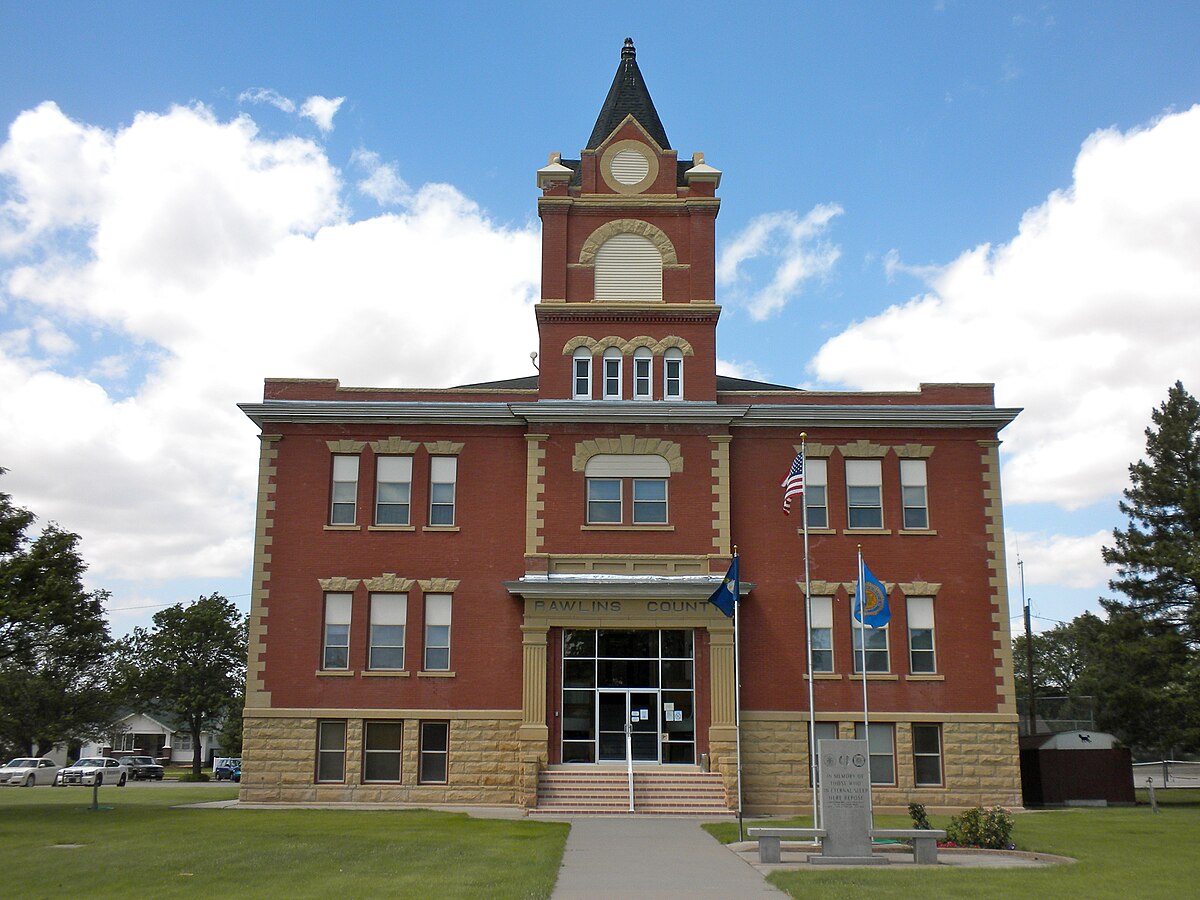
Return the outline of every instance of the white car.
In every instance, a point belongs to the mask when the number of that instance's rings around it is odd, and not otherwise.
[[[59,770],[53,783],[57,786],[76,784],[90,786],[95,785],[114,784],[122,788],[131,777],[131,771],[125,760],[105,757],[81,758],[72,765]]]
[[[31,787],[37,784],[53,784],[57,772],[59,768],[54,762],[48,759],[30,758],[18,758],[12,760],[0,768],[0,784],[15,785]]]

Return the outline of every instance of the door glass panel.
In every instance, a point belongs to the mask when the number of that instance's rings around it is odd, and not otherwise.
[[[661,632],[662,658],[692,658],[693,654],[692,647],[692,632],[684,630],[665,630]]]
[[[666,688],[680,688],[687,689],[691,688],[693,683],[692,674],[692,662],[688,660],[662,660],[662,678],[661,687]]]
[[[658,687],[658,663],[654,660],[620,659],[600,659],[597,664],[598,668],[598,687],[635,688]]]
[[[595,662],[589,659],[585,660],[570,660],[564,660],[563,669],[563,682],[564,688],[588,688],[595,687]]]
[[[656,658],[658,654],[658,631],[600,631],[598,637],[598,657]]]

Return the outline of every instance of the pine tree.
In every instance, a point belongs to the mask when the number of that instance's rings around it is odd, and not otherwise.
[[[1102,549],[1105,562],[1117,566],[1118,576],[1109,582],[1109,587],[1124,594],[1128,601],[1105,601],[1106,606],[1136,611],[1149,620],[1174,627],[1193,649],[1200,647],[1200,403],[1177,381],[1160,407],[1152,412],[1152,426],[1146,429],[1146,458],[1129,466],[1131,485],[1125,492],[1119,509],[1129,517],[1129,528],[1113,530],[1115,546]]]

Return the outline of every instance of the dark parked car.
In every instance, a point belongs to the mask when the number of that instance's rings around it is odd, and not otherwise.
[[[241,762],[240,758],[226,758],[219,760],[214,770],[214,775],[217,781],[228,780],[236,782],[240,782],[241,769]]]
[[[147,756],[134,756],[126,758],[126,762],[130,768],[130,777],[135,780],[163,780],[164,768],[155,762],[154,758]]]

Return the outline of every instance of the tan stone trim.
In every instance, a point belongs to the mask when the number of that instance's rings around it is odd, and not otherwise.
[[[458,532],[461,530],[460,526],[424,526],[420,529],[424,532]]]
[[[999,712],[1016,714],[1015,687],[1009,615],[1009,605],[1006,575],[1006,556],[1000,481],[999,440],[977,441],[981,451],[987,542],[990,595],[993,625],[994,671],[999,682],[998,699]]]
[[[664,266],[675,266],[680,264],[675,249],[665,232],[648,222],[638,219],[624,218],[610,221],[600,226],[588,236],[581,249],[578,261],[580,265],[594,266],[596,253],[601,245],[614,235],[631,233],[645,237],[658,249],[662,257]]]
[[[244,712],[245,718],[303,718],[326,719],[344,718],[381,719],[415,718],[446,719],[478,719],[521,720],[521,710],[504,710],[468,709],[448,710],[443,707],[430,708],[247,708]]]
[[[683,459],[680,445],[675,442],[654,437],[637,437],[633,435],[622,435],[618,438],[607,438],[603,437],[587,440],[577,443],[572,461],[572,471],[583,472],[589,459],[596,455],[607,454],[630,455],[658,455],[667,460],[671,473],[683,472]]]
[[[383,575],[363,581],[370,592],[407,593],[415,582],[413,579],[401,577],[393,573],[384,573]]]
[[[659,554],[571,554],[547,556],[547,571],[553,574],[652,574],[685,575],[709,574],[709,555],[667,556]]]
[[[571,355],[582,346],[588,348],[594,356],[611,347],[619,348],[623,356],[632,356],[637,349],[645,347],[650,349],[653,355],[662,356],[667,349],[678,348],[684,356],[695,356],[695,350],[688,341],[676,335],[668,335],[659,340],[643,334],[627,340],[615,335],[609,335],[597,340],[587,336],[580,335],[571,338],[564,345],[562,353],[565,357]]]
[[[843,587],[851,598],[855,597],[857,586],[857,582],[855,581],[841,583]],[[896,583],[885,582],[881,581],[890,596],[891,591],[897,587]]]
[[[832,528],[810,528],[808,530],[809,535],[833,535],[837,534],[837,530]],[[797,529],[797,534],[802,536],[804,532],[803,526]]]
[[[352,579],[339,576],[322,579],[318,579],[318,583],[323,592],[354,592],[360,582],[360,579]]]
[[[409,525],[369,525],[367,530],[373,532],[413,532],[416,530],[415,526]]]
[[[421,670],[416,672],[417,678],[452,678],[456,677],[456,673],[452,671],[436,670],[434,671]]]
[[[353,670],[329,670],[319,669],[314,672],[317,677],[354,677],[357,673]]]
[[[545,465],[546,449],[543,443],[549,438],[549,434],[527,434],[525,437],[527,444],[526,502],[525,517],[525,554],[530,555],[538,553],[545,544],[544,494],[546,469]]]
[[[361,452],[366,445],[366,442],[347,439],[343,439],[335,441],[326,441],[327,446],[331,453],[340,454],[356,454]]]
[[[833,673],[814,673],[813,678],[817,681],[839,681],[844,680],[844,675]]]
[[[924,581],[904,583],[899,583],[898,587],[905,596],[925,596],[934,597],[940,589],[942,585],[939,583],[932,583]]]
[[[435,442],[427,442],[424,445],[428,453],[432,455],[456,455],[462,452],[464,444],[460,442],[454,442],[444,440]]]
[[[810,579],[809,585],[813,597],[823,597],[835,595],[838,589],[844,586],[842,583],[815,580]],[[796,583],[802,594],[805,592],[805,582],[799,579]]]
[[[899,529],[896,533],[902,536],[937,536],[937,530],[931,529]]]
[[[842,535],[852,536],[856,535],[865,536],[885,536],[893,533],[890,529],[878,528],[848,528],[841,531]]]
[[[409,455],[414,454],[420,445],[416,442],[405,439],[399,436],[391,436],[385,440],[373,441],[368,443],[376,455]]]
[[[605,184],[618,194],[627,195],[640,194],[657,179],[659,172],[659,160],[654,150],[641,141],[626,139],[613,142],[602,153],[599,160],[598,169]],[[621,150],[633,150],[648,163],[648,172],[642,179],[631,185],[621,183],[611,173],[612,160]]]
[[[831,456],[835,446],[813,442],[809,442],[803,445],[799,444],[792,445],[798,454],[803,446],[806,457],[822,458],[826,458]]]
[[[899,675],[894,673],[868,673],[867,678],[868,682],[877,681],[899,681]],[[862,682],[862,675],[855,673],[846,676],[851,682]]]
[[[344,532],[354,532],[361,531],[361,526],[357,525],[327,525],[322,526],[324,531],[335,532],[339,531]]]
[[[261,434],[258,476],[256,519],[252,571],[251,606],[248,621],[248,657],[246,691],[246,703],[258,706],[270,706],[271,694],[265,690],[264,672],[266,647],[264,641],[268,628],[268,616],[267,601],[270,596],[269,579],[270,549],[273,539],[268,533],[274,528],[274,519],[278,448],[274,446],[283,438],[278,434]]]
[[[425,580],[419,580],[418,583],[423,591],[427,593],[452,593],[457,589],[460,584],[460,580],[454,580],[442,577]]]
[[[910,674],[905,676],[905,680],[910,681],[927,681],[932,682],[945,680],[945,676],[938,674]]]
[[[675,532],[675,526],[671,525],[651,525],[624,524],[620,525],[584,525],[580,526],[580,531],[622,531],[645,532],[651,531],[664,532]]]
[[[844,458],[881,458],[887,455],[890,447],[872,442],[865,439],[860,440],[838,446]]]
[[[734,645],[734,635],[731,628],[726,632],[710,632],[710,665],[711,703],[710,724],[712,728],[733,727],[737,723]]]
[[[733,436],[726,434],[708,435],[712,444],[711,453],[712,466],[711,470],[712,522],[713,537],[711,543],[715,553],[722,556],[731,555],[731,497],[730,446]]]
[[[894,445],[892,448],[898,457],[910,459],[926,459],[933,455],[935,448],[932,446],[911,443],[903,445]]]
[[[523,661],[522,666],[522,728],[547,728],[546,696],[547,680],[548,626],[540,624],[522,626]]]
[[[403,670],[365,670],[359,673],[361,677],[370,678],[406,678],[410,677],[410,672]]]
[[[974,724],[979,723],[1015,723],[1019,720],[1015,714],[931,712],[908,711],[897,713],[870,711],[870,721],[892,722],[943,723]],[[763,721],[808,722],[807,711],[764,711],[742,710],[743,721]],[[824,711],[817,709],[817,721],[835,721],[852,723],[861,720],[862,710]]]

